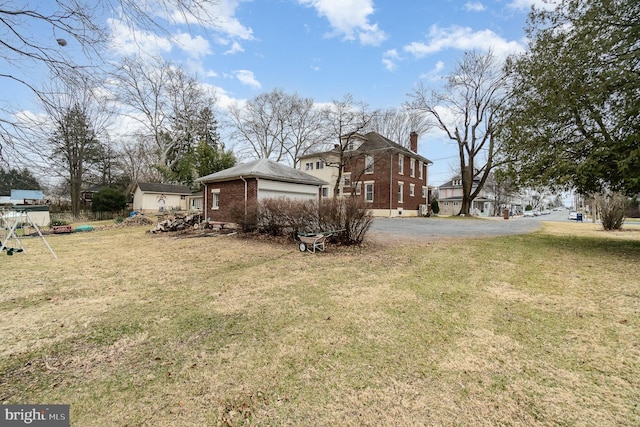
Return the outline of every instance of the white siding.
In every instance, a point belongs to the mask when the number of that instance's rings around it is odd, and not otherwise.
[[[292,199],[305,200],[318,200],[319,188],[317,185],[281,182],[262,179],[258,179],[258,200],[269,198],[277,198],[284,197]]]

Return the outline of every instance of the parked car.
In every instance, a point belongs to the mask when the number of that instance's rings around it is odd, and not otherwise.
[[[552,212],[550,210],[546,209],[544,210],[542,210],[541,213],[543,215],[548,215]]]
[[[569,220],[577,220],[577,211],[570,211],[568,217]]]
[[[524,217],[534,217],[534,211],[532,210],[528,210],[524,212]]]

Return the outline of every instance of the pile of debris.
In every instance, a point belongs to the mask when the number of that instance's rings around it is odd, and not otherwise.
[[[150,225],[154,224],[154,220],[143,215],[140,214],[136,214],[132,216],[124,219],[118,226],[124,227],[135,226]]]
[[[192,215],[181,215],[169,216],[165,219],[159,220],[155,228],[149,231],[153,233],[170,232],[181,231],[189,229],[198,229],[202,221],[202,215],[198,214]]]

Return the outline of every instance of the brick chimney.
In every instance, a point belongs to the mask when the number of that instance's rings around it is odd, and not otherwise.
[[[410,150],[416,153],[417,153],[418,147],[418,134],[415,132],[411,132],[410,137]]]

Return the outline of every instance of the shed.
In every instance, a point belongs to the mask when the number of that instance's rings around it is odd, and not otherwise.
[[[133,202],[133,210],[140,212],[157,212],[183,210],[187,210],[187,200],[191,193],[190,189],[186,186],[182,185],[178,185],[155,183],[150,183],[138,182],[134,193]]]
[[[233,221],[233,210],[239,205],[243,205],[245,210],[250,206],[263,199],[281,197],[298,200],[319,200],[322,186],[327,184],[327,182],[296,169],[267,159],[260,159],[239,165],[202,177],[197,180],[203,184],[203,204],[207,217],[215,221]]]

